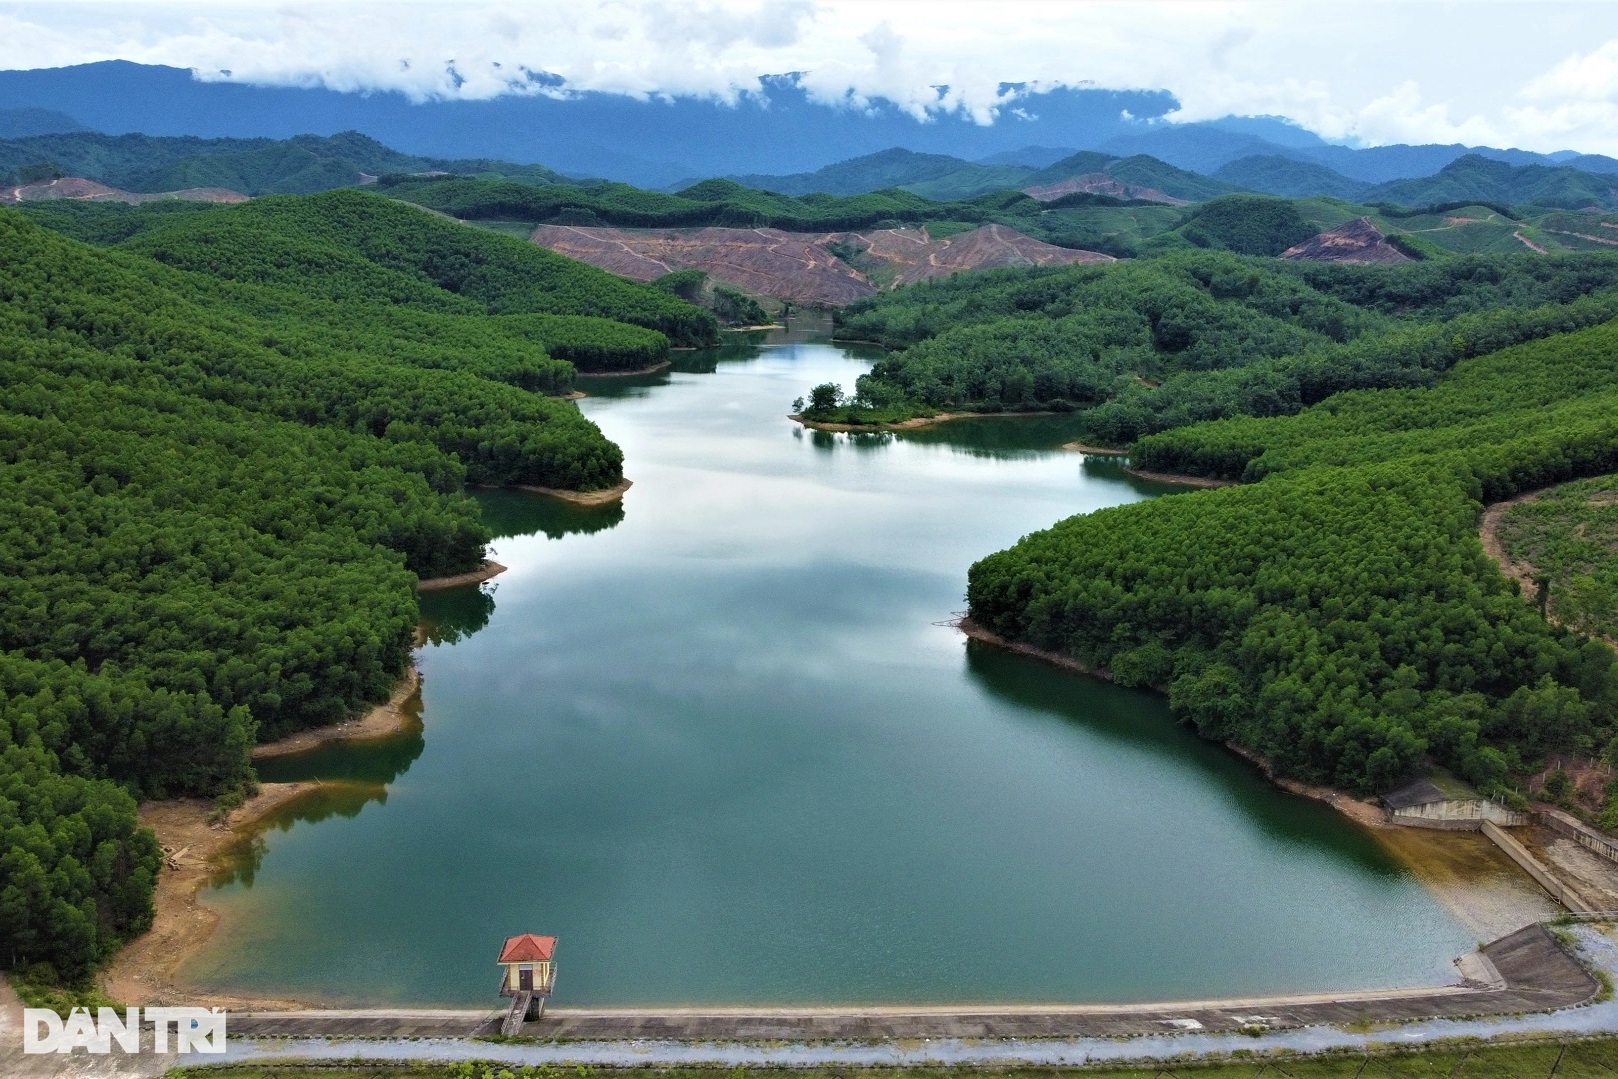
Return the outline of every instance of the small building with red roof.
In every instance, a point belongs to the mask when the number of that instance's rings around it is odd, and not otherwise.
[[[539,999],[539,1008],[543,1008],[543,998],[551,994],[555,976],[554,954],[557,942],[557,937],[526,933],[506,938],[500,952],[498,962],[504,968],[500,992],[502,996],[515,996],[520,993],[530,994]]]

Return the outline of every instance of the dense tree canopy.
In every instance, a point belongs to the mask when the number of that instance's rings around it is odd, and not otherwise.
[[[1290,264],[1212,252],[1178,252],[1149,259],[1099,266],[995,271],[917,285],[855,303],[840,314],[840,334],[900,348],[858,382],[858,401],[880,418],[950,409],[1082,409],[1091,439],[1123,445],[1146,433],[1224,416],[1288,414],[1345,389],[1428,385],[1458,359],[1618,316],[1618,258],[1607,256],[1469,258],[1390,266]],[[857,406],[845,418],[861,418]]]
[[[159,857],[150,833],[136,827],[135,798],[218,794],[246,783],[253,742],[345,718],[389,693],[408,657],[417,617],[414,580],[478,566],[489,534],[463,487],[466,482],[594,489],[621,481],[621,453],[571,403],[544,396],[571,386],[574,360],[596,367],[641,366],[668,353],[668,337],[611,315],[709,333],[712,317],[669,296],[530,249],[361,192],[208,211],[107,215],[98,208],[42,215],[57,222],[137,222],[113,237],[122,247],[92,247],[0,210],[0,602],[0,967],[44,962],[76,978],[147,923]]]
[[[1483,552],[1475,533],[1479,503],[1576,475],[1612,471],[1618,458],[1618,322],[1469,359],[1431,389],[1346,392],[1296,416],[1210,423],[1152,436],[1136,447],[1139,464],[1263,481],[1136,504],[1067,520],[973,566],[968,589],[972,615],[992,629],[1110,668],[1122,683],[1167,686],[1173,710],[1209,737],[1232,740],[1264,755],[1284,774],[1365,791],[1380,789],[1437,762],[1490,790],[1553,750],[1590,754],[1613,739],[1618,711],[1618,674],[1611,649],[1547,622],[1517,595]]]

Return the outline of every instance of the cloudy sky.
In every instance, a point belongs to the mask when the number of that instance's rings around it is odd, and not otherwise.
[[[1181,121],[1235,114],[1282,114],[1328,137],[1365,143],[1462,142],[1548,151],[1567,148],[1618,155],[1618,2],[1495,2],[1241,2],[1234,0],[891,2],[872,0],[579,0],[518,3],[426,2],[74,2],[0,3],[0,68],[41,68],[115,58],[193,68],[203,77],[350,90],[392,89],[420,98],[536,92],[523,71],[558,74],[568,87],[634,94],[735,96],[756,88],[758,76],[799,70],[816,96],[840,101],[884,97],[919,113],[937,107],[964,109],[985,123],[1007,106],[999,86],[1006,82],[1170,89],[1182,100]]]

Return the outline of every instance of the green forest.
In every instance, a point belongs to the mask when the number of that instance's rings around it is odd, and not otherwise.
[[[1141,439],[1132,456],[1139,466],[1249,480],[1240,486],[1164,498],[1069,519],[973,566],[968,591],[972,617],[1000,634],[1063,651],[1111,672],[1121,684],[1166,687],[1173,711],[1209,738],[1231,741],[1262,754],[1280,774],[1369,794],[1438,763],[1487,791],[1512,796],[1512,783],[1550,752],[1597,755],[1618,735],[1618,668],[1611,648],[1542,618],[1486,557],[1476,534],[1479,504],[1578,476],[1612,472],[1618,461],[1618,323],[1609,323],[1464,360],[1432,387],[1345,392],[1294,416],[1234,419],[1195,425]]]
[[[568,402],[547,396],[570,388],[575,369],[644,366],[678,341],[710,341],[714,318],[668,294],[372,194],[348,191],[185,212],[90,206],[29,209],[58,233],[12,209],[0,216],[0,577],[0,965],[75,981],[148,923],[160,852],[134,816],[137,798],[230,794],[250,784],[253,743],[346,718],[389,693],[407,660],[418,616],[414,581],[477,567],[490,534],[464,489],[469,484],[601,489],[622,480],[622,452]]]
[[[1470,257],[1382,266],[1282,262],[1213,251],[1179,251],[1112,265],[991,271],[924,283],[854,303],[838,314],[838,335],[896,349],[859,380],[848,401],[810,417],[845,422],[879,422],[945,411],[1080,411],[1089,440],[1123,446],[1144,435],[1212,418],[1287,415],[1349,388],[1428,386],[1456,361],[1520,342],[1589,326],[1618,315],[1618,255]]]
[[[289,139],[180,137],[74,131],[0,139],[0,183],[24,183],[61,175],[83,177],[133,192],[164,192],[196,188],[222,188],[248,195],[311,193],[358,184],[364,177],[392,173],[439,171],[518,179],[536,183],[561,181],[561,175],[543,166],[480,159],[466,160],[427,158],[402,153],[358,132],[348,131],[329,136],[299,135]]]

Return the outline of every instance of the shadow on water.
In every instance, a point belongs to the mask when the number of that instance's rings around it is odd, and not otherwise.
[[[1363,870],[1378,874],[1401,874],[1398,864],[1372,834],[1323,804],[1271,787],[1255,793],[1252,764],[1171,719],[1165,697],[1148,691],[1121,688],[971,639],[966,642],[967,670],[971,677],[995,696],[1028,711],[1056,717],[1114,741],[1148,749],[1185,769],[1194,769],[1213,784],[1232,806],[1238,807],[1269,837],[1312,850],[1328,847]]]
[[[930,426],[900,431],[897,436],[904,441],[920,445],[942,445],[974,457],[999,460],[1020,460],[1040,453],[1060,450],[1065,443],[1081,440],[1084,434],[1082,421],[1075,412],[1055,415],[1010,414],[958,419]]]
[[[592,534],[615,527],[624,519],[624,510],[621,501],[598,506],[581,506],[556,498],[530,492],[496,489],[471,492],[479,504],[483,519],[497,539],[543,534],[553,540],[572,534]]]
[[[334,817],[354,818],[371,802],[386,804],[387,792],[385,784],[358,780],[337,780],[323,783],[319,787],[269,812],[220,856],[217,870],[209,876],[209,887],[216,889],[235,884],[250,888],[268,851],[265,834],[272,830],[287,832],[300,823],[314,823]],[[418,733],[416,754],[419,755],[421,742]]]
[[[254,764],[260,781],[276,783],[322,780],[342,781],[380,789],[403,775],[425,750],[422,696],[419,691],[401,706],[404,722],[400,732],[385,737],[349,742],[328,742],[302,752],[263,759]]]
[[[498,586],[492,583],[481,586],[471,585],[421,594],[418,600],[421,630],[426,641],[435,645],[456,644],[478,632],[488,624],[495,608],[494,592]]]

